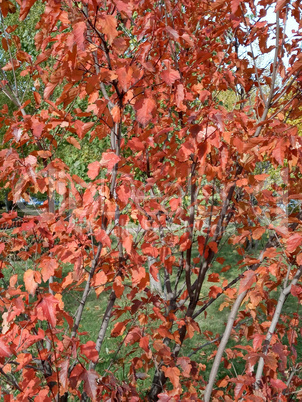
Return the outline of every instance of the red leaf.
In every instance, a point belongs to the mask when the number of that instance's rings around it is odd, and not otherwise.
[[[158,249],[147,243],[143,243],[141,247],[143,254],[151,257],[156,258],[159,254]]]
[[[139,345],[144,351],[148,353],[149,351],[149,336],[145,336],[140,339]]]
[[[192,367],[191,362],[189,357],[180,357],[178,358],[177,359],[177,365],[181,365],[180,366],[182,369],[182,375],[187,378],[190,378],[190,375]]]
[[[13,62],[9,62],[3,67],[2,68],[3,71],[9,71],[14,70],[20,66],[20,63],[16,60],[14,58]]]
[[[271,370],[276,371],[278,364],[277,360],[274,356],[270,355],[267,355],[263,357],[264,359],[265,365],[269,367]]]
[[[231,3],[231,11],[234,15],[235,14],[242,0],[232,0]]]
[[[166,84],[171,86],[172,85],[173,85],[176,80],[181,78],[179,72],[170,68],[166,69],[168,70],[164,70],[161,74],[161,77]]]
[[[84,50],[85,46],[84,47],[85,36],[84,34],[86,30],[86,23],[83,21],[81,21],[74,24],[73,29],[74,40],[80,50]]]
[[[264,335],[259,334],[255,334],[253,341],[253,347],[254,351],[256,351],[260,349],[262,345],[263,341],[264,341],[266,336]]]
[[[118,105],[116,105],[112,108],[111,113],[112,117],[114,122],[117,123],[120,121],[121,113],[121,111]]]
[[[85,344],[80,346],[81,353],[85,355],[88,359],[95,363],[96,362],[98,361],[99,355],[96,349],[96,345],[95,342],[91,341],[89,341]]]
[[[100,162],[96,161],[91,163],[88,166],[88,172],[87,174],[90,179],[93,180],[99,175],[100,169]]]
[[[103,33],[107,35],[107,38],[110,45],[111,45],[114,39],[118,36],[117,27],[117,22],[116,18],[112,15],[103,15],[101,21],[100,21],[102,28]]]
[[[183,103],[183,101],[185,97],[184,87],[183,84],[178,84],[175,96],[175,101],[178,108],[183,111],[186,111],[186,107]]]
[[[29,12],[32,6],[35,4],[36,0],[24,0],[20,3],[21,5],[20,9],[20,13],[19,17],[20,21],[23,21],[25,19]]]
[[[91,398],[93,400],[91,401],[96,401],[97,385],[97,380],[99,376],[95,371],[91,370],[84,370],[80,377],[84,382],[84,391],[86,392],[87,396]]]
[[[296,257],[297,264],[300,266],[301,264],[302,266],[302,253],[299,253]]]
[[[43,130],[45,126],[45,124],[37,119],[32,118],[32,124],[31,126],[33,131],[33,135],[38,138],[42,135]]]
[[[222,292],[222,288],[217,286],[211,286],[210,288],[209,297],[211,298],[215,297],[214,298],[219,294]]]
[[[123,202],[123,203],[127,203],[130,197],[130,193],[131,194],[129,186],[122,184],[121,186],[116,189],[119,200]]]
[[[271,377],[270,381],[274,388],[278,389],[279,390],[283,390],[287,388],[287,385],[282,381],[278,379],[272,379]]]
[[[179,386],[179,382],[180,370],[176,367],[163,367],[162,370],[164,371],[165,375],[165,377],[168,377],[173,385],[174,388],[176,388]]]
[[[276,13],[284,7],[288,2],[288,0],[278,0],[276,4],[275,10],[275,14]]]
[[[106,284],[108,280],[107,275],[103,272],[105,271],[101,271],[97,273],[94,277],[94,282],[95,286],[100,286]]]
[[[60,390],[62,393],[67,391],[68,387],[68,374],[69,364],[69,360],[66,360],[59,364],[59,366],[61,369],[59,373],[60,386]]]
[[[109,168],[107,169],[112,170],[115,165],[120,161],[120,157],[118,156],[113,152],[105,152],[102,154],[102,158],[100,162],[101,166],[104,167]]]
[[[254,282],[255,284],[256,280],[256,276],[254,271],[250,270],[249,270],[244,273],[244,277],[241,279],[239,289],[238,295],[244,292],[246,290],[250,289]]]
[[[143,142],[136,137],[133,137],[128,141],[127,146],[129,146],[130,149],[134,151],[143,151],[145,148],[145,146]]]
[[[216,242],[211,241],[211,242],[208,243],[209,248],[215,253],[218,253],[218,247]]]
[[[18,355],[16,359],[17,364],[18,362],[18,366],[16,367],[16,371],[20,371],[21,370],[32,361],[32,355],[29,353],[22,353],[18,354]]]
[[[179,250],[182,252],[188,250],[191,246],[191,240],[189,238],[189,233],[187,232],[180,237],[179,243],[180,245]]]
[[[34,397],[35,402],[51,402],[54,400],[48,396],[49,390],[47,389],[41,389],[38,394]]]
[[[12,353],[8,345],[7,346],[7,342],[4,342],[1,338],[0,341],[0,356],[3,357],[7,357],[11,356]]]
[[[262,236],[265,233],[266,229],[262,227],[259,227],[254,229],[253,228],[252,237],[254,240],[259,240]]]
[[[133,241],[133,236],[131,234],[127,234],[122,240],[122,244],[125,249],[129,255],[130,254],[131,254],[132,247]]]
[[[106,232],[102,229],[99,230],[99,231],[95,233],[95,237],[97,241],[103,244],[103,246],[111,247],[111,242],[110,238]]]
[[[48,281],[50,277],[54,275],[56,269],[58,268],[58,264],[56,260],[52,258],[44,258],[40,264],[40,265],[42,268],[41,272],[44,283]]]
[[[50,323],[52,327],[55,327],[56,323],[56,305],[60,302],[52,295],[47,295],[49,296],[44,296],[41,301],[38,305],[38,308],[41,308],[43,313],[44,318]]]
[[[124,92],[127,92],[130,86],[133,73],[133,70],[131,66],[127,66],[129,67],[123,67],[116,70],[116,75],[117,73],[119,83],[121,86]]]
[[[125,1],[119,0],[115,0],[115,2],[116,6],[119,11],[125,13],[130,19],[132,16],[132,14],[133,4],[129,2],[127,4]]]
[[[135,285],[140,284],[142,280],[142,279],[146,278],[146,272],[144,267],[140,267],[137,269],[133,269],[132,272],[132,283]]]
[[[284,139],[280,139],[275,146],[273,151],[272,154],[276,160],[280,165],[283,165],[284,160],[285,156],[286,146]]]
[[[124,332],[129,321],[130,320],[126,320],[122,322],[117,322],[114,326],[111,332],[111,336],[113,337],[117,337],[122,335]]]
[[[181,203],[181,198],[172,198],[169,202],[171,208],[171,212],[172,210],[173,212],[177,210]]]
[[[114,281],[113,285],[113,289],[115,293],[117,298],[120,298],[122,295],[124,290],[124,286],[122,282],[122,280],[120,276],[117,276]]]
[[[295,233],[295,234],[291,236],[291,237],[287,239],[286,243],[287,245],[286,250],[290,253],[294,252],[297,248],[298,247],[301,245],[302,241],[302,237],[299,233]]]
[[[208,278],[208,282],[219,282],[220,280],[219,274],[217,273],[214,273],[210,274]]]
[[[302,288],[299,284],[298,286],[296,285],[292,285],[291,288],[291,294],[295,297],[299,297],[299,296],[302,292]]]
[[[141,331],[140,327],[134,327],[128,332],[127,336],[126,336],[124,341],[125,345],[129,345],[128,344],[132,345],[137,342],[139,342],[140,339],[142,335],[142,331]]]
[[[26,290],[27,290],[30,295],[35,295],[38,284],[35,280],[36,272],[31,269],[29,269],[24,273],[24,277],[23,277]]]
[[[67,138],[66,141],[78,149],[81,149],[81,145],[79,143],[74,137],[71,136]]]
[[[157,395],[158,399],[158,402],[170,402],[175,401],[175,398],[172,396],[168,396],[170,395],[163,393],[161,393]]]
[[[156,106],[156,102],[151,98],[146,98],[139,100],[135,105],[135,107],[137,111],[137,120],[144,126],[146,126],[148,122],[152,119],[152,114]]]

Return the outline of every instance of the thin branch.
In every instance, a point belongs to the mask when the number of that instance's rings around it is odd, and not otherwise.
[[[92,266],[90,271],[88,277],[82,297],[76,315],[74,323],[71,334],[71,338],[72,337],[76,336],[76,332],[79,326],[88,295],[90,290],[90,284],[96,268],[99,262],[99,257],[100,257],[103,245],[100,243],[97,250],[95,257],[93,260]]]
[[[265,355],[267,355],[270,343],[280,317],[281,312],[286,299],[290,293],[291,287],[295,285],[298,281],[302,274],[302,266],[300,266],[296,274],[291,282],[280,294],[277,306],[270,326],[267,333],[262,352]],[[257,389],[259,389],[261,384],[261,379],[263,371],[264,365],[264,358],[261,356],[259,360],[256,374],[255,387]]]
[[[204,402],[210,402],[210,399],[213,387],[219,367],[221,360],[223,354],[227,343],[229,339],[238,310],[240,306],[248,291],[248,289],[240,294],[234,304],[230,314],[228,318],[227,325],[225,330],[220,344],[216,354],[207,385],[204,396]]]

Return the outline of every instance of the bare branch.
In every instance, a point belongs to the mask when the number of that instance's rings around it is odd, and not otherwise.
[[[302,274],[302,266],[300,266],[296,274],[290,284],[286,288],[282,290],[279,297],[277,306],[270,326],[267,333],[262,352],[265,355],[267,355],[271,339],[275,331],[277,323],[278,323],[283,306],[291,290],[291,286],[295,286]],[[261,384],[261,379],[263,371],[264,365],[264,358],[261,356],[259,360],[256,374],[256,378],[255,385],[256,389],[259,389]]]

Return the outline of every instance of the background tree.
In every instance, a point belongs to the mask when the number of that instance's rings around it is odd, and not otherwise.
[[[48,0],[42,4],[24,0],[21,4],[5,1],[0,4],[6,35],[14,29],[8,22],[18,14],[22,26],[35,10],[38,14],[34,49],[28,47],[26,36],[7,40],[7,46],[17,46],[2,70],[27,78],[33,84],[29,100],[11,101],[18,107],[10,114],[4,104],[1,113],[1,123],[5,129],[0,157],[0,179],[11,191],[13,202],[35,193],[47,198],[39,215],[25,217],[21,226],[8,233],[0,246],[3,281],[1,290],[2,330],[0,337],[1,381],[4,400],[140,400],[285,400],[299,398],[301,361],[296,350],[300,348],[299,307],[301,300],[301,217],[298,210],[286,208],[292,201],[301,199],[301,140],[297,127],[300,121],[301,71],[300,32],[296,32],[289,39],[285,26],[289,18],[300,28],[301,12],[299,2],[206,1],[90,1],[76,2]],[[214,334],[210,312],[225,321],[219,334]],[[10,224],[16,213],[3,214],[0,223]],[[244,247],[250,239],[258,240],[257,251]],[[266,23],[266,17],[270,9],[274,9],[275,23]],[[258,67],[258,57],[267,58],[268,68]],[[56,212],[53,202],[57,195],[63,201]],[[280,173],[275,178],[267,173],[270,168]],[[88,305],[96,309],[89,315]],[[85,149],[91,153],[86,162]]]

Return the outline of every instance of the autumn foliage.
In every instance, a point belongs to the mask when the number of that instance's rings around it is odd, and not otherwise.
[[[1,0],[2,53],[8,55],[1,71],[0,90],[14,106],[13,112],[4,104],[0,116],[3,141],[0,156],[0,179],[14,204],[38,195],[44,202],[36,214],[25,213],[21,224],[12,226],[19,212],[17,208],[1,214],[0,225],[8,229],[0,231],[1,272],[0,303],[2,318],[0,338],[0,382],[3,401],[168,401],[276,401],[301,400],[301,332],[302,216],[299,208],[302,186],[302,138],[299,132],[302,72],[301,35],[301,7],[299,1],[191,0],[83,0],[46,0],[41,3],[30,0]],[[101,143],[102,150],[96,159],[87,161],[84,174],[76,174],[68,158],[72,146],[78,153],[86,140],[92,148]],[[25,23],[36,6],[39,14],[33,51],[25,50],[26,41],[15,34],[17,27]],[[91,327],[82,325],[91,296],[97,308],[92,324],[97,326],[97,335],[91,336]],[[217,335],[207,314],[210,307],[212,312],[224,312],[223,331]],[[18,88],[18,77],[28,78],[28,87]],[[112,355],[109,366],[102,365],[102,357],[108,353]],[[103,343],[110,338],[114,351],[107,351]],[[8,19],[17,14],[18,24],[11,25]],[[234,258],[231,264],[225,260],[230,249]]]

